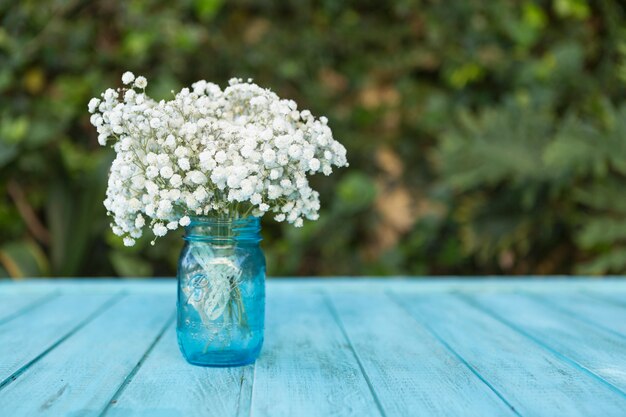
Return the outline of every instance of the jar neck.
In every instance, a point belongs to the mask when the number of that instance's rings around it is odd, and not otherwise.
[[[251,244],[260,242],[262,238],[260,234],[261,229],[260,218],[251,216],[243,218],[233,219],[229,219],[206,217],[197,216],[199,217],[191,217],[191,223],[185,227],[185,233],[184,238],[186,241],[199,242],[206,242],[222,244],[243,243]]]

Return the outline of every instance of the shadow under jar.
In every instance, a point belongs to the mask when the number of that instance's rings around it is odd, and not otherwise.
[[[185,243],[178,263],[177,337],[181,352],[190,364],[205,366],[240,366],[253,363],[259,355],[263,341],[265,300],[265,281],[266,269],[265,258],[260,246],[260,219],[255,217],[229,220],[202,217],[193,217],[190,224],[185,228]]]

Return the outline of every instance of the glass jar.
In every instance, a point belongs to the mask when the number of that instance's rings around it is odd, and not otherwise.
[[[259,245],[261,228],[259,218],[253,217],[229,220],[200,217],[194,217],[185,229],[185,244],[181,253],[178,266],[177,335],[181,352],[190,364],[206,366],[239,366],[253,363],[259,355],[263,341],[265,297],[265,280],[266,268],[264,255]]]

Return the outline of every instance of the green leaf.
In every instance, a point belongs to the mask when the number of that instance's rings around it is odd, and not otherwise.
[[[7,144],[0,141],[0,168],[9,163],[13,160],[18,153],[18,149],[17,145],[13,144]]]
[[[219,11],[223,4],[223,0],[194,0],[194,8],[198,17],[204,20],[209,20],[213,18]]]
[[[75,276],[87,259],[85,255],[94,232],[98,230],[98,223],[94,224],[104,211],[102,200],[105,193],[106,184],[105,180],[110,162],[109,157],[100,156],[96,169],[84,174],[80,183],[74,184],[59,180],[52,184],[49,193],[49,200],[46,208],[49,228],[51,235],[51,257],[54,274],[64,276]]]
[[[376,197],[377,191],[374,183],[368,176],[360,172],[353,171],[343,177],[337,187],[338,203],[345,209],[349,211],[356,211],[364,209],[371,205]]]
[[[589,6],[585,0],[553,0],[553,6],[556,14],[562,17],[570,17],[581,20],[586,18],[589,16],[590,10]]]
[[[504,183],[521,184],[530,187],[534,184],[549,179],[549,171],[542,161],[543,150],[552,138],[553,121],[545,112],[538,113],[531,108],[508,102],[502,109],[487,109],[477,115],[466,113],[461,114],[461,121],[459,126],[452,127],[446,132],[435,156],[436,161],[442,170],[443,180],[458,191],[470,190],[476,187],[493,186]]]
[[[583,248],[593,248],[599,245],[605,244],[610,245],[618,241],[626,241],[626,222],[624,218],[616,218],[600,217],[598,218],[592,218],[587,220],[578,236],[577,240]]]
[[[16,144],[20,142],[25,138],[28,131],[29,124],[27,116],[20,116],[13,118],[9,116],[5,116],[1,118],[0,131],[0,143],[3,143],[7,145]]]
[[[152,267],[149,262],[137,256],[118,251],[114,251],[109,256],[112,265],[118,275],[125,277],[142,277],[151,276],[153,272]]]
[[[610,273],[622,273],[626,268],[626,247],[618,247],[597,256],[592,260],[581,264],[576,267],[576,272],[580,274],[589,275],[598,275]]]
[[[50,270],[47,258],[39,246],[34,242],[29,239],[7,243],[0,248],[0,264],[12,278],[23,278],[45,276],[49,274]]]

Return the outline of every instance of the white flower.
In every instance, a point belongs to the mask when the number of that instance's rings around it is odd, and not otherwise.
[[[140,210],[141,206],[141,205],[140,201],[136,198],[135,199],[134,197],[129,200],[128,199],[128,204],[131,210],[136,211]]]
[[[200,186],[194,191],[193,195],[197,202],[202,202],[206,199],[208,195],[205,188],[201,186]]]
[[[262,198],[261,194],[257,193],[255,193],[250,197],[250,201],[253,205],[257,205],[261,204],[262,200]]]
[[[154,129],[158,129],[161,125],[161,120],[157,118],[152,118],[150,121],[150,127]]]
[[[134,86],[140,89],[145,89],[147,86],[147,81],[145,77],[141,76],[140,76],[135,79]]]
[[[190,170],[190,162],[188,158],[182,158],[178,159],[178,165],[181,169],[185,171]]]
[[[145,220],[144,218],[140,213],[136,218],[134,223],[136,228],[139,229],[141,229],[145,224]]]
[[[226,162],[227,158],[227,156],[225,152],[221,150],[215,154],[215,161],[218,163],[222,164],[222,163]]]
[[[164,143],[167,147],[174,148],[172,147],[176,146],[176,141],[175,137],[171,134],[169,134],[166,139]]]
[[[134,245],[135,244],[135,240],[133,238],[129,237],[124,237],[123,242],[125,246],[129,247]]]
[[[282,189],[278,186],[274,185],[270,185],[268,188],[268,198],[271,199],[276,199],[281,196],[282,192]]]
[[[165,215],[159,217],[164,217],[171,212],[172,208],[172,204],[170,200],[164,199],[159,202],[158,207],[158,211],[159,211]]]
[[[88,105],[88,109],[89,113],[94,113],[98,107],[100,103],[100,100],[96,98],[92,98],[89,102]]]
[[[159,167],[161,167],[169,164],[170,162],[169,156],[168,155],[164,153],[161,153],[157,155],[156,161]]]
[[[168,229],[167,228],[164,224],[160,223],[156,223],[153,227],[153,232],[156,236],[160,237],[165,235],[166,234]]]
[[[146,168],[146,177],[151,179],[156,177],[159,173],[159,171],[157,167],[153,165],[151,165]]]
[[[288,150],[288,152],[289,156],[295,160],[296,160],[300,157],[302,150],[301,146],[300,146],[296,144],[291,144]]]
[[[175,156],[179,158],[187,157],[186,156],[190,153],[189,149],[183,146],[179,146],[175,149],[174,154]]]
[[[172,177],[173,175],[173,171],[171,167],[166,165],[160,169],[160,174],[162,178],[168,179]]]
[[[319,215],[319,194],[311,188],[306,176],[319,172],[329,175],[335,167],[348,166],[345,147],[334,140],[326,118],[315,119],[307,109],[299,113],[295,101],[281,99],[271,91],[240,79],[233,79],[225,89],[205,81],[194,82],[192,89],[184,88],[170,100],[155,101],[139,90],[146,89],[147,79],[126,72],[121,79],[129,88],[120,90],[108,89],[98,98],[91,99],[87,106],[101,146],[112,143],[116,156],[111,167],[104,206],[113,218],[112,230],[129,244],[142,236],[143,230],[148,223],[156,236],[163,236],[169,230],[190,224],[190,215],[242,216],[252,206],[251,214],[258,217],[271,212],[277,221],[286,221],[300,227],[305,219],[316,220]]]
[[[187,175],[192,182],[196,184],[202,184],[206,183],[207,179],[207,177],[202,172],[198,171],[190,171]]]
[[[283,169],[281,168],[275,168],[270,171],[270,179],[275,180],[281,177],[283,172]]]
[[[133,73],[129,71],[126,71],[122,76],[122,82],[127,85],[132,83],[135,79],[135,77]]]
[[[312,147],[308,146],[303,150],[302,154],[302,158],[310,161],[314,156],[314,150]]]
[[[180,187],[182,184],[182,179],[181,175],[177,174],[173,174],[170,178],[170,184],[174,187]]]
[[[153,195],[157,194],[159,189],[157,184],[155,182],[151,181],[146,181],[145,184],[145,188],[148,194],[149,195]]]
[[[312,158],[309,162],[309,168],[313,171],[317,171],[320,167],[320,162],[318,159],[314,158]]]
[[[136,96],[136,92],[133,90],[127,90],[124,95],[124,101],[128,102],[132,102],[135,98]]]
[[[263,153],[262,155],[263,159],[266,164],[270,164],[275,161],[276,155],[276,153],[271,149],[266,149]]]

